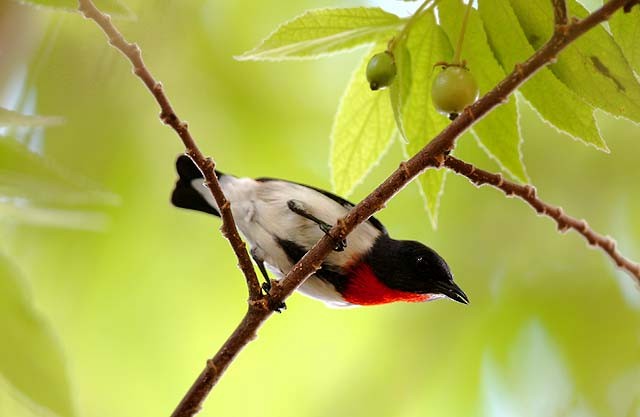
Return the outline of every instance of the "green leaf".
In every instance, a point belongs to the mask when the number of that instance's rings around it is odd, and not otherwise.
[[[542,118],[558,129],[580,140],[601,150],[607,150],[606,145],[600,135],[593,116],[593,108],[565,85],[547,68],[543,68],[525,83],[520,89],[525,98],[529,101],[538,112]],[[479,9],[492,49],[505,70],[509,71],[532,55],[534,51],[523,31],[513,10],[507,2],[490,0],[479,0]]]
[[[518,126],[518,119],[515,96],[511,96],[506,103],[495,109],[475,125],[473,129],[474,134],[483,150],[493,159],[497,162],[500,167],[514,178],[522,182],[526,182],[528,178],[524,167],[521,150],[521,138]],[[478,84],[481,94],[491,90],[500,81],[505,78],[506,74],[495,58],[488,42],[481,19],[477,10],[472,8],[465,35],[462,58],[467,61],[467,65]],[[466,7],[460,0],[448,0],[440,3],[438,7],[441,25],[447,34],[451,44],[455,44],[459,36],[461,21],[460,17],[464,15]]]
[[[0,373],[0,416],[17,417],[60,417],[60,416],[43,407],[36,404],[29,398],[13,386]]]
[[[118,196],[100,190],[97,185],[77,174],[70,172],[44,156],[31,152],[22,144],[16,140],[8,137],[0,137],[0,197],[6,198],[25,199],[32,203],[43,206],[114,205],[119,203]]]
[[[330,161],[331,179],[335,192],[346,197],[361,182],[384,154],[391,143],[395,129],[394,119],[389,105],[388,90],[371,91],[365,76],[365,70],[370,57],[375,53],[386,47],[386,43],[375,45],[362,61],[354,72],[345,93],[340,102],[331,133],[331,144]]]
[[[105,214],[98,212],[82,210],[67,210],[48,207],[38,207],[31,204],[19,201],[15,202],[9,200],[5,202],[0,202],[0,219],[7,218],[14,222],[25,223],[33,226],[50,227],[91,231],[102,231],[106,229],[108,224],[108,218]]]
[[[640,75],[640,42],[637,41],[640,39],[640,7],[636,6],[631,8],[629,13],[618,12],[613,15],[609,22],[611,30],[616,41],[623,51],[628,61],[636,72]]]
[[[386,12],[379,8],[356,7],[358,8],[342,8],[310,10],[281,25],[255,48],[237,57],[238,60],[269,60],[273,61],[295,59],[313,59],[350,50],[362,45],[390,39],[397,31],[402,21],[398,16]]]
[[[123,3],[118,0],[93,0],[93,1],[97,8],[104,12],[112,15],[115,17],[125,18],[130,19],[136,16]],[[78,8],[78,0],[15,0],[24,4],[28,4],[61,10],[75,12]]]
[[[51,126],[60,124],[64,122],[63,118],[55,116],[46,116],[26,115],[0,107],[0,126],[7,126],[11,127],[18,126]]]
[[[448,125],[448,119],[436,111],[431,101],[431,88],[432,80],[436,73],[433,68],[434,63],[451,59],[452,50],[445,33],[436,23],[432,13],[426,13],[416,20],[408,36],[397,44],[394,51],[397,68],[397,78],[391,86],[391,100],[398,127],[405,139],[404,150],[408,157],[418,152],[438,133]],[[419,177],[418,182],[432,225],[436,228],[437,222],[439,200],[444,188],[445,170],[429,169]]]
[[[627,118],[640,123],[640,87],[628,63],[619,47],[603,26],[599,25],[584,34],[558,56],[557,62],[549,67],[557,77],[575,93],[592,105],[613,115]],[[554,23],[553,11],[551,1],[535,2],[528,0],[511,0],[511,4],[530,43],[537,49],[552,35]],[[589,12],[574,0],[569,0],[569,14],[581,18],[587,16]],[[636,38],[636,44],[640,38]]]
[[[18,273],[5,256],[0,255],[0,331],[3,341],[0,345],[0,375],[13,387],[33,403],[52,411],[62,417],[75,415],[65,363],[61,349],[50,327],[34,308],[31,300]]]

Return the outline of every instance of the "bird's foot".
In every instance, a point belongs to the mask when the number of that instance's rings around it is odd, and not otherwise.
[[[305,209],[304,205],[301,201],[295,200],[289,200],[287,204],[290,210],[299,215],[307,219],[312,221],[318,225],[323,232],[333,238],[330,233],[330,229],[331,230],[333,226],[319,219],[310,213]],[[334,250],[339,252],[344,251],[347,245],[346,241],[347,240],[343,239],[336,242]]]
[[[270,292],[272,288],[272,283],[270,279],[262,284],[262,289],[265,293],[268,303],[270,309],[278,313],[282,313],[282,311],[287,309],[286,303],[282,302],[278,303],[275,303],[272,298]]]
[[[270,295],[270,290],[271,292],[272,285],[270,280],[268,280],[261,285],[262,289],[267,296]]]
[[[345,250],[347,246],[347,244],[346,239],[343,239],[339,241],[336,240],[334,251],[341,252]],[[332,226],[328,224],[324,223],[319,225],[321,230],[327,235],[328,235],[332,237],[329,232],[331,230]]]

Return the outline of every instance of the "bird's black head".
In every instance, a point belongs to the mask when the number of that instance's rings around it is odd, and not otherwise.
[[[469,300],[465,293],[454,283],[452,274],[446,262],[432,249],[416,241],[398,241],[384,235],[379,237],[366,260],[380,281],[390,288],[403,291],[421,294],[440,294],[460,303],[468,304]]]

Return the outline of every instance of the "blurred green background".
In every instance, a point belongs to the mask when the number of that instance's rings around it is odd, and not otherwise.
[[[0,106],[37,114],[64,116],[66,123],[58,127],[1,129],[0,212],[0,298],[0,416],[168,416],[206,362],[236,326],[245,311],[246,290],[231,249],[218,231],[218,219],[173,208],[168,201],[175,177],[173,163],[182,148],[177,136],[158,121],[156,104],[94,24],[77,15],[35,9],[6,0],[0,4]],[[472,187],[466,180],[450,174],[441,207],[439,228],[432,231],[416,187],[410,184],[378,215],[394,237],[421,240],[440,251],[472,301],[469,307],[447,301],[335,310],[296,294],[288,302],[289,310],[271,318],[232,366],[206,402],[202,416],[640,416],[640,294],[633,281],[575,233],[558,235],[551,220],[537,217],[529,207],[492,189]],[[328,137],[337,103],[362,50],[318,61],[275,63],[236,62],[232,57],[248,49],[280,23],[308,8],[336,5],[314,1],[245,2],[142,0],[127,2],[138,20],[117,22],[127,37],[141,44],[147,64],[164,85],[179,115],[187,120],[202,149],[215,158],[221,170],[245,176],[281,177],[329,188]],[[621,249],[632,258],[640,259],[639,126],[598,113],[598,122],[611,151],[609,155],[581,145],[544,124],[526,104],[520,107],[523,148],[529,175],[543,197],[618,239]],[[351,199],[359,200],[395,168],[403,156],[397,143]],[[468,136],[459,141],[458,155],[492,171],[498,169]],[[403,12],[412,6],[390,0],[378,3]],[[365,2],[339,2],[342,7]]]

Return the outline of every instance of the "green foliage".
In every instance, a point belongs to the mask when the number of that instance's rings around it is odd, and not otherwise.
[[[478,141],[487,154],[497,162],[502,169],[511,175],[515,179],[525,183],[527,177],[520,148],[521,138],[518,126],[518,120],[515,97],[511,95],[506,103],[495,109],[473,127],[473,131]],[[496,59],[488,43],[486,34],[478,11],[473,9],[470,14],[465,36],[462,58],[466,61],[476,80],[482,93],[489,91],[507,75]],[[439,3],[440,23],[447,34],[451,44],[455,44],[459,35],[461,23],[460,18],[465,12],[465,7],[461,0],[447,0]]]
[[[350,50],[361,45],[387,39],[397,30],[402,20],[396,16],[377,8],[359,8],[320,9],[308,11],[281,25],[255,48],[236,58],[240,60],[268,60],[275,61],[289,59],[313,59],[331,54]]]
[[[23,286],[22,279],[6,257],[0,254],[0,329],[4,341],[0,346],[0,387],[5,384],[20,393],[20,402],[24,405],[19,407],[7,400],[0,403],[0,412],[6,405],[13,412],[21,410],[26,414],[19,415],[11,414],[11,417],[25,417],[33,415],[51,415],[45,411],[31,412],[43,407],[62,417],[75,416],[74,409],[70,394],[69,382],[66,373],[65,364],[60,347],[51,329],[35,310],[29,297]]]
[[[388,90],[378,91],[371,91],[365,75],[365,70],[372,54],[385,48],[385,44],[377,44],[364,58],[353,74],[346,92],[342,98],[339,107],[331,134],[331,152],[330,156],[331,178],[334,190],[340,194],[345,195],[350,194],[354,187],[361,182],[390,145],[395,129],[394,120],[388,105]]]
[[[64,118],[53,116],[44,116],[26,115],[0,107],[0,126],[14,127],[19,126],[51,126],[60,124],[64,122]]]
[[[51,160],[29,150],[21,143],[9,137],[0,138],[0,196],[4,197],[0,202],[0,216],[7,216],[18,221],[35,225],[94,230],[103,229],[105,222],[105,215],[88,210],[97,206],[112,205],[119,203],[118,196],[100,190],[96,185],[76,174],[71,173]]]
[[[433,63],[449,59],[453,54],[446,36],[443,31],[436,23],[432,13],[427,13],[417,19],[407,37],[402,39],[396,46],[396,64],[398,68],[398,78],[391,88],[392,103],[398,126],[402,127],[401,131],[406,140],[404,144],[405,153],[411,155],[418,151],[448,124],[447,118],[437,112],[431,103],[431,85],[435,74]],[[437,211],[445,180],[445,170],[428,170],[419,177],[418,183],[425,201],[425,206],[433,225],[437,225]]]
[[[637,41],[640,39],[640,7],[636,6],[631,8],[630,13],[617,13],[613,15],[609,23],[614,36],[615,40],[623,51],[627,59],[635,71],[640,75],[640,42]]]
[[[424,12],[400,31],[405,20],[376,8],[321,9],[309,11],[283,24],[259,45],[238,58],[246,60],[310,59],[349,50],[364,44],[378,42],[373,52],[383,52],[388,41],[396,60],[397,75],[389,90],[391,108],[407,156],[414,155],[449,122],[437,113],[432,104],[430,86],[434,75],[433,64],[452,59],[451,45],[457,43],[466,6],[461,0],[448,0],[438,4],[440,21],[438,25],[430,12]],[[600,108],[614,115],[640,121],[640,86],[616,42],[603,27],[597,27],[566,50],[550,68],[542,69],[519,90],[543,119],[561,131],[601,150],[608,150],[593,117],[594,108]],[[477,82],[482,93],[489,91],[517,65],[526,59],[552,36],[553,16],[550,3],[513,0],[508,3],[479,0],[479,10],[471,9],[462,56]],[[336,192],[348,195],[383,155],[389,144],[393,129],[390,123],[389,110],[382,99],[386,95],[372,95],[363,88],[363,72],[360,67],[354,74],[338,108],[331,137],[331,176]],[[507,173],[516,180],[524,182],[528,179],[523,161],[516,100],[513,96],[473,127],[472,131],[482,149]],[[444,184],[444,172],[429,170],[420,177],[419,183],[432,224],[436,225],[437,209]],[[627,44],[622,46],[633,59],[637,47],[628,34],[634,30],[637,20],[627,19],[623,24],[619,15],[612,25]],[[570,1],[570,12],[583,17],[587,11],[575,1]]]
[[[542,118],[560,130],[601,150],[607,150],[606,145],[600,135],[593,116],[593,108],[557,78],[548,68],[544,68],[522,86],[520,91],[539,113]],[[479,9],[493,50],[505,70],[510,71],[518,64],[524,61],[535,52],[520,25],[512,7],[507,2],[498,2],[491,0],[479,0]]]
[[[135,17],[129,9],[123,3],[118,0],[93,0],[94,4],[102,11],[117,17],[132,19],[131,18]],[[67,11],[76,11],[78,7],[78,0],[15,0],[21,3]]]
[[[625,117],[640,123],[640,87],[627,61],[613,38],[603,27],[599,26],[589,31],[558,56],[556,63],[550,66],[551,71],[576,94],[593,106],[604,110],[613,115]],[[512,0],[511,3],[522,27],[532,46],[537,49],[553,34],[553,14],[551,2],[534,2],[527,0]],[[589,12],[574,0],[568,2],[571,15],[584,18]]]
[[[47,206],[108,205],[118,204],[119,198],[110,193],[99,191],[96,185],[76,174],[71,173],[51,160],[29,150],[21,143],[11,137],[2,137],[0,141],[0,189],[0,195],[7,197],[26,199],[34,203]]]

